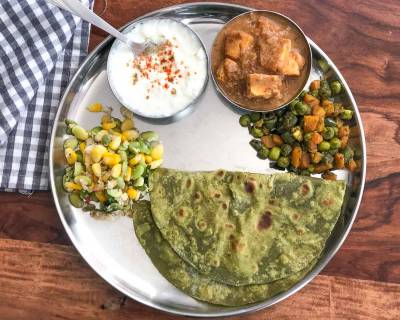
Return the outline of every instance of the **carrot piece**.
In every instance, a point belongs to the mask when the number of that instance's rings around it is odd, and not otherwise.
[[[282,139],[279,135],[275,134],[272,134],[272,140],[275,146],[281,146],[283,144],[283,140]]]
[[[322,178],[326,180],[330,180],[335,181],[337,180],[337,178],[336,174],[335,174],[332,172],[326,172],[322,174]]]
[[[315,166],[314,173],[321,173],[327,171],[333,167],[334,166],[330,163],[320,163]]]
[[[305,115],[304,118],[304,132],[309,132],[316,131],[319,121],[319,117],[314,115]]]
[[[261,140],[265,147],[266,146],[268,148],[272,148],[276,145],[274,143],[271,135],[266,135],[262,137]]]
[[[320,87],[320,80],[315,80],[311,82],[310,86],[310,90],[318,90]]]
[[[302,152],[300,164],[299,168],[300,167],[302,169],[307,169],[309,167],[310,163],[310,157],[309,153],[305,152]]]
[[[311,136],[311,140],[310,141],[318,145],[319,144],[323,141],[323,137],[318,133],[317,132],[313,132]]]
[[[294,147],[292,151],[291,158],[291,163],[293,167],[298,168],[299,168],[301,160],[302,154],[302,149],[299,147]]]
[[[334,158],[335,164],[335,168],[337,169],[341,169],[345,167],[344,155],[341,153],[336,153]]]
[[[325,112],[324,108],[323,108],[318,105],[314,105],[312,108],[312,114],[315,115],[322,117],[325,117]]]
[[[325,115],[329,117],[333,115],[334,113],[334,106],[332,101],[326,99],[322,101],[321,105],[322,107],[325,111]]]
[[[321,161],[322,157],[322,154],[319,152],[313,152],[315,153],[311,153],[311,159],[312,163],[317,164]]]
[[[342,136],[344,137],[340,138],[341,144],[340,148],[343,149],[347,146],[349,138],[349,136]]]
[[[354,172],[357,167],[357,164],[356,163],[352,158],[347,165],[347,168],[352,172]]]
[[[338,131],[338,137],[341,138],[345,136],[349,136],[350,132],[350,130],[349,126],[342,126]]]
[[[310,106],[319,105],[320,100],[315,97],[311,95],[306,93],[303,98],[303,101],[310,105]]]

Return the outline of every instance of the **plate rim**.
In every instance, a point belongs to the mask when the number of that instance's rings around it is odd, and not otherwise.
[[[214,311],[201,313],[190,311],[182,311],[170,306],[157,304],[150,299],[145,299],[139,294],[134,294],[123,287],[123,285],[106,270],[100,268],[92,257],[87,248],[79,244],[78,240],[66,220],[57,197],[57,190],[54,172],[54,154],[53,154],[56,132],[63,105],[65,104],[72,86],[88,63],[114,38],[112,36],[108,36],[93,49],[86,57],[70,81],[64,92],[59,104],[54,120],[49,148],[49,171],[51,191],[58,214],[65,230],[75,248],[86,262],[99,276],[116,289],[127,296],[139,302],[152,308],[176,315],[202,317],[217,317],[239,315],[255,312],[273,305],[285,299],[299,291],[318,275],[321,271],[331,260],[340,248],[347,237],[351,229],[358,212],[364,192],[366,172],[366,148],[365,135],[361,117],[357,104],[352,93],[343,76],[333,62],[315,42],[309,38],[310,46],[317,51],[323,58],[327,60],[338,76],[345,88],[351,102],[356,115],[360,133],[360,139],[362,150],[362,167],[360,173],[361,180],[357,199],[346,229],[337,239],[334,247],[327,251],[323,260],[319,261],[309,274],[291,288],[269,299],[254,304],[242,306],[234,310],[220,311],[216,312]],[[200,6],[219,7],[226,7],[249,11],[257,9],[255,8],[233,4],[217,2],[192,2],[167,7],[147,13],[132,20],[119,29],[123,29],[132,23],[146,17],[158,15],[177,9]]]

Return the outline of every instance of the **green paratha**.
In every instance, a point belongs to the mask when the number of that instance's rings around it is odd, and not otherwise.
[[[234,285],[263,284],[287,277],[308,267],[320,254],[340,214],[346,184],[341,181],[328,181],[321,179],[285,174],[268,175],[220,171],[214,172],[185,172],[166,169],[156,169],[149,178],[150,187],[151,209],[154,220],[162,235],[180,257],[207,277],[218,282]]]
[[[238,306],[264,300],[288,289],[305,276],[314,265],[315,261],[306,269],[300,272],[294,274],[287,278],[261,285],[236,286],[232,286],[216,282],[199,273],[197,270],[182,260],[164,239],[154,223],[150,210],[150,205],[147,201],[136,204],[133,217],[135,232],[139,241],[154,264],[161,274],[176,287],[194,298],[211,303],[229,306]]]

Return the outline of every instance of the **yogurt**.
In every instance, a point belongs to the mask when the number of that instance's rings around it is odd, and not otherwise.
[[[207,79],[207,58],[203,45],[191,29],[176,21],[169,19],[151,19],[138,23],[126,34],[130,39],[140,42],[150,39],[158,45],[154,52],[145,53],[139,56],[135,56],[130,47],[120,41],[116,41],[109,54],[107,70],[110,85],[114,93],[123,105],[135,113],[144,116],[156,118],[167,117],[177,113],[189,105],[201,94]]]

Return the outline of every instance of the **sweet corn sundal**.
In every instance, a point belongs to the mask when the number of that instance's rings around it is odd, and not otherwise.
[[[104,107],[98,102],[87,107],[90,112],[104,112],[99,125],[88,131],[70,119],[66,120],[68,138],[64,141],[64,152],[67,165],[63,179],[63,185],[65,190],[70,193],[69,199],[72,205],[85,211],[108,213],[119,210],[124,211],[130,209],[132,202],[142,199],[144,195],[148,190],[148,173],[162,164],[164,151],[163,145],[159,141],[159,137],[156,132],[150,131],[140,133],[135,127],[133,119],[128,113],[122,112],[126,118],[122,120],[111,116],[111,111]]]

